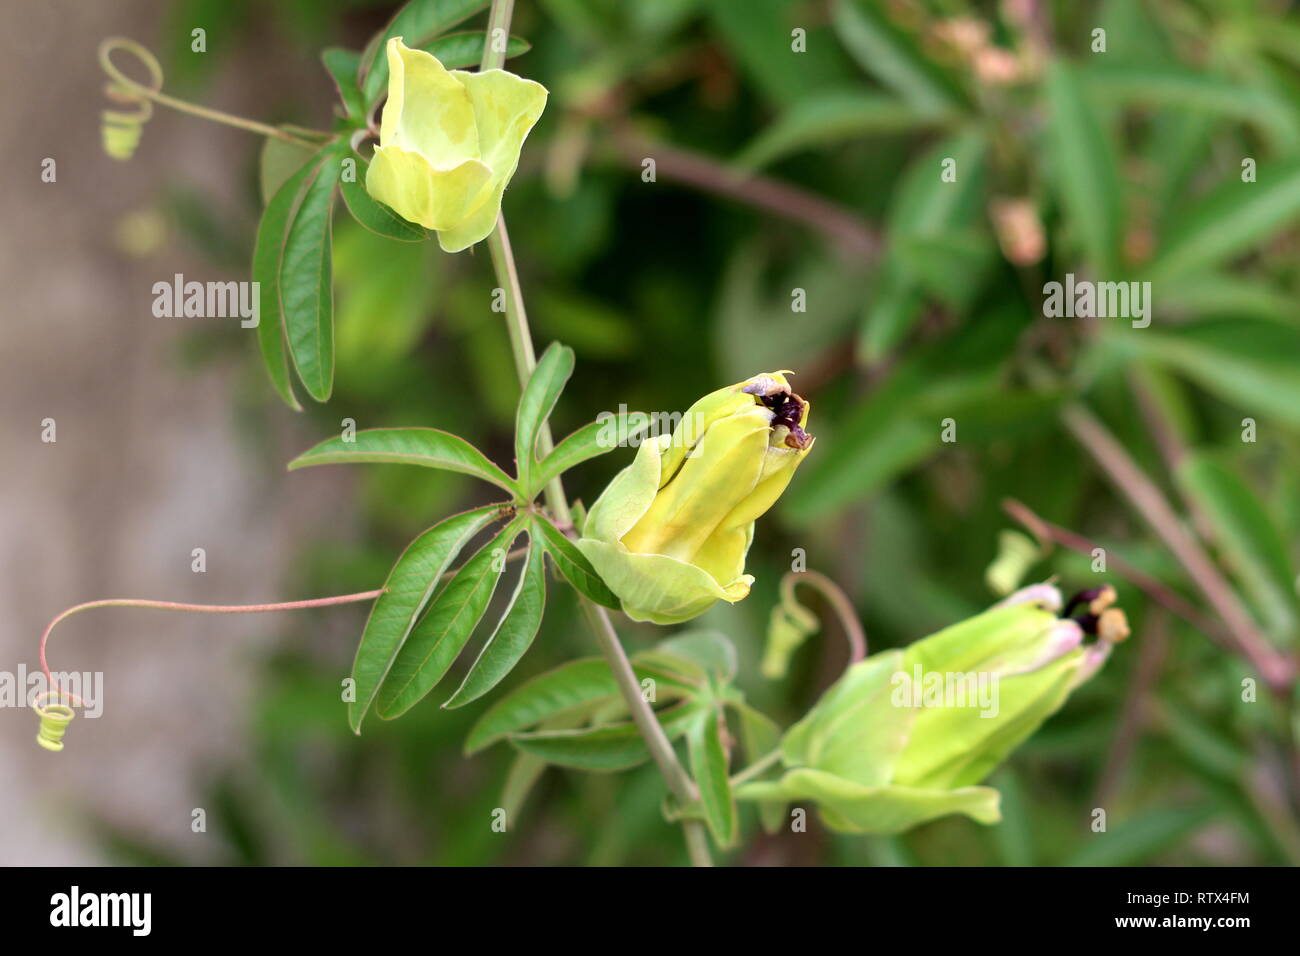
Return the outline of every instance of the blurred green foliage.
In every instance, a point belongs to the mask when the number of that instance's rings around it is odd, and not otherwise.
[[[541,0],[518,3],[513,29],[533,44],[511,67],[554,91],[505,202],[536,340],[573,345],[579,365],[554,417],[558,435],[618,406],[679,411],[705,391],[768,367],[792,367],[819,445],[773,515],[760,524],[749,568],[758,580],[747,602],[715,608],[697,623],[727,632],[741,650],[741,683],[755,704],[789,725],[838,673],[846,658],[834,630],[800,648],[785,679],[768,683],[757,674],[767,617],[796,547],[853,596],[874,650],[904,644],[992,602],[983,580],[1012,496],[1048,520],[1086,535],[1189,601],[1204,603],[1183,568],[1061,422],[1062,408],[1080,400],[1102,419],[1205,541],[1274,647],[1296,653],[1295,564],[1300,527],[1300,12],[1283,0],[1128,0],[978,3],[961,0]],[[839,838],[823,832],[753,838],[732,861],[855,864],[1270,864],[1300,861],[1294,699],[1241,700],[1250,665],[1156,605],[1110,567],[1136,635],[992,780],[1004,792],[1005,823],[992,829],[949,818],[893,839]],[[402,720],[350,736],[338,696],[362,617],[317,613],[270,633],[244,761],[213,772],[214,817],[230,863],[680,863],[680,835],[659,816],[660,782],[651,767],[614,777],[547,771],[506,835],[490,830],[511,756],[504,745],[464,760],[463,735],[488,701],[450,713],[427,701]],[[499,461],[508,461],[517,387],[504,327],[487,307],[493,282],[485,251],[451,257],[363,232],[344,214],[336,219],[338,380],[332,402],[306,412],[329,435],[345,415],[367,425],[436,425],[462,434]],[[394,5],[344,0],[262,4],[182,0],[171,7],[172,78],[199,90],[246,48],[274,46],[321,75],[319,100],[289,105],[270,94],[265,119],[324,125],[330,88],[315,52],[323,44],[360,48]],[[470,504],[468,479],[387,465],[357,471],[356,515],[323,518],[284,593],[325,594],[376,586],[403,544],[442,515]],[[1153,282],[1152,327],[1043,316],[1043,284],[1066,276]],[[189,354],[237,356],[246,380],[236,409],[265,468],[279,467],[264,420],[285,414],[242,335],[197,339]],[[509,685],[592,650],[568,588],[554,588],[542,633]],[[229,261],[231,244],[252,251],[252,229],[186,191],[177,171],[175,220],[200,250]],[[773,178],[853,224],[872,252],[755,202],[752,174]],[[1058,548],[1031,572],[1072,589],[1097,583],[1089,559]],[[631,452],[614,452],[567,476],[569,495],[591,502]],[[682,186],[681,167],[660,144],[694,157],[715,189]],[[193,24],[210,24],[209,55],[190,58],[185,40]],[[1160,440],[1195,453],[1192,474],[1174,474]],[[256,221],[256,142],[248,143],[247,220]],[[105,834],[122,858],[152,858],[129,834]],[[650,643],[653,630],[619,622],[632,649]],[[641,158],[658,156],[656,182],[643,181]],[[1106,808],[1109,832],[1092,832],[1093,808]],[[944,418],[956,420],[957,442],[940,440]],[[791,311],[793,289],[805,290],[807,311]],[[956,160],[956,182],[941,179],[944,159]],[[1244,158],[1257,163],[1255,182],[1242,182]],[[1242,441],[1244,418],[1255,420],[1256,441]]]

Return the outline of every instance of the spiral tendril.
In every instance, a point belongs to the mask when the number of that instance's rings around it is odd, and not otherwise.
[[[159,93],[163,84],[163,71],[158,61],[150,51],[136,42],[123,38],[107,38],[99,46],[99,63],[110,79],[105,88],[106,96],[115,103],[136,107],[134,111],[106,110],[102,112],[102,138],[105,151],[111,158],[125,161],[132,157],[141,139],[144,125],[154,113],[150,95]],[[143,64],[150,77],[149,85],[145,85],[129,78],[111,61],[112,54],[118,50],[125,50]]]
[[[40,720],[36,743],[45,749],[55,752],[61,751],[64,747],[63,738],[68,726],[75,716],[75,712],[71,706],[62,703],[48,704],[41,704],[42,698],[56,696],[56,692],[47,692],[36,698],[32,706]]]

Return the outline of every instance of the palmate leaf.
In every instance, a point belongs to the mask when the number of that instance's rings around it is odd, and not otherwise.
[[[594,657],[571,661],[524,683],[494,703],[472,728],[465,742],[465,754],[472,754],[510,736],[555,719],[559,716],[589,709],[594,705],[613,703],[618,699],[618,688],[606,661]],[[656,701],[661,701],[693,696],[700,688],[676,673],[642,660],[638,654],[633,659],[633,669],[639,681],[654,680]]]
[[[418,47],[434,55],[447,70],[460,69],[477,66],[481,61],[487,40],[487,33],[468,31],[444,35],[429,43],[423,44]],[[531,44],[521,37],[512,35],[507,38],[505,56],[507,60],[527,52],[531,49]]]
[[[453,26],[489,6],[489,0],[412,0],[397,12],[384,30],[373,37],[364,50],[358,74],[358,80],[367,106],[375,103],[386,89],[389,75],[387,60],[384,51],[390,37],[402,37],[406,46],[414,48],[424,46]]]
[[[447,672],[471,636],[486,610],[504,569],[505,556],[516,536],[525,528],[526,518],[517,515],[510,523],[462,566],[448,584],[435,595],[399,650],[378,692],[374,708],[381,718],[392,719],[406,712],[432,690]]]
[[[553,410],[558,398],[574,369],[574,355],[572,349],[553,342],[539,360],[522,392],[517,409],[515,446],[519,485],[530,499],[539,490],[532,479],[532,472],[536,465],[536,449],[539,432]]]
[[[516,665],[531,645],[541,624],[545,602],[544,549],[531,539],[516,588],[495,630],[483,647],[478,657],[456,692],[442,705],[447,708],[459,707],[480,697],[498,684]]]
[[[625,413],[615,416],[605,412],[595,421],[586,425],[567,436],[532,470],[533,495],[541,491],[551,480],[579,464],[625,445],[649,427],[652,419],[643,413]]]
[[[317,401],[327,401],[332,391],[334,367],[332,261],[332,215],[341,162],[347,147],[336,144],[324,150],[321,163],[306,186],[286,235],[279,273],[280,296],[290,357],[306,390]]]
[[[556,567],[566,580],[585,596],[599,604],[614,609],[622,607],[619,600],[604,582],[586,557],[569,538],[544,517],[536,516],[533,521],[540,540]]]
[[[288,470],[317,465],[343,463],[387,463],[410,464],[467,474],[496,485],[514,496],[518,494],[515,482],[475,447],[460,437],[437,429],[418,427],[361,430],[348,441],[341,436],[326,440],[291,461]]]
[[[650,760],[650,754],[635,723],[627,722],[577,730],[541,731],[510,736],[510,742],[519,749],[556,765],[595,772],[611,772],[630,768]],[[707,704],[696,701],[683,701],[656,714],[668,739],[674,740],[682,736],[699,718]]]
[[[369,162],[359,157],[354,157],[357,164],[355,177],[341,179],[340,191],[350,214],[361,226],[369,231],[385,237],[401,241],[414,242],[423,241],[430,236],[424,228],[405,219],[386,205],[373,198],[364,186]]]
[[[329,48],[322,51],[321,57],[324,65],[334,83],[342,105],[343,117],[359,121],[362,126],[365,122],[365,105],[356,78],[360,63],[360,56],[357,52],[340,48]]]
[[[288,229],[306,188],[322,162],[318,155],[279,183],[264,212],[257,234],[252,267],[252,277],[259,290],[259,317],[257,335],[263,360],[274,388],[286,403],[295,410],[302,410],[290,382],[280,287],[280,269]],[[272,176],[278,180],[281,173],[277,170]],[[290,161],[300,161],[295,152]]]
[[[349,706],[349,723],[354,733],[359,733],[361,725],[394,661],[444,574],[466,544],[499,515],[499,506],[488,506],[448,517],[417,537],[397,560],[384,585],[385,590],[376,600],[360,641],[352,671],[355,699]]]

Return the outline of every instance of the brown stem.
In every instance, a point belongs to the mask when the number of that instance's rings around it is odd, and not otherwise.
[[[764,175],[738,172],[707,156],[681,148],[647,140],[632,131],[625,121],[612,120],[613,144],[626,165],[639,168],[646,157],[654,159],[656,174],[709,193],[726,197],[809,227],[825,236],[850,259],[866,261],[877,258],[881,244],[880,238],[867,222],[845,209],[813,193]]]
[[[1183,619],[1229,651],[1236,651],[1231,639],[1215,621],[1203,614],[1193,604],[1152,576],[1134,567],[1109,549],[1105,549],[1107,554],[1107,564],[1118,574],[1148,595],[1152,600]],[[1005,512],[1045,543],[1056,543],[1089,558],[1101,546],[1090,538],[1044,520],[1023,503],[1013,499],[1003,499],[1002,506]]]
[[[1144,473],[1104,425],[1082,406],[1074,405],[1066,408],[1062,416],[1068,429],[1102,467],[1113,483],[1183,565],[1189,576],[1226,625],[1239,652],[1249,660],[1269,687],[1278,693],[1287,692],[1295,676],[1295,666],[1268,645],[1235,593],[1197,542],[1187,531],[1156,485]]]

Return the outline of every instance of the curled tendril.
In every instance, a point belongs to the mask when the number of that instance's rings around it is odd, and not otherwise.
[[[786,675],[790,658],[795,650],[820,629],[818,618],[813,612],[798,601],[795,595],[795,586],[802,584],[819,591],[826,599],[843,629],[850,646],[850,665],[859,661],[866,656],[866,637],[849,597],[829,578],[815,570],[788,572],[780,582],[781,601],[773,608],[769,622],[766,647],[760,669],[764,677],[776,680]]]
[[[73,707],[63,703],[41,702],[45,698],[59,697],[60,699],[76,697],[65,692],[46,692],[37,697],[32,707],[40,718],[40,722],[36,741],[42,748],[55,752],[61,751],[64,747],[63,738],[68,726],[75,716]],[[76,704],[81,704],[80,700],[76,698]]]
[[[134,41],[123,38],[109,38],[101,42],[98,53],[100,65],[110,79],[104,90],[108,98],[115,103],[136,108],[132,111],[106,110],[101,113],[103,144],[106,153],[113,158],[126,161],[132,157],[141,139],[144,124],[152,117],[153,109],[152,96],[160,92],[163,82],[163,71],[156,57],[147,49]],[[111,61],[112,54],[118,50],[125,50],[142,63],[149,74],[149,84],[143,84],[129,78]]]

